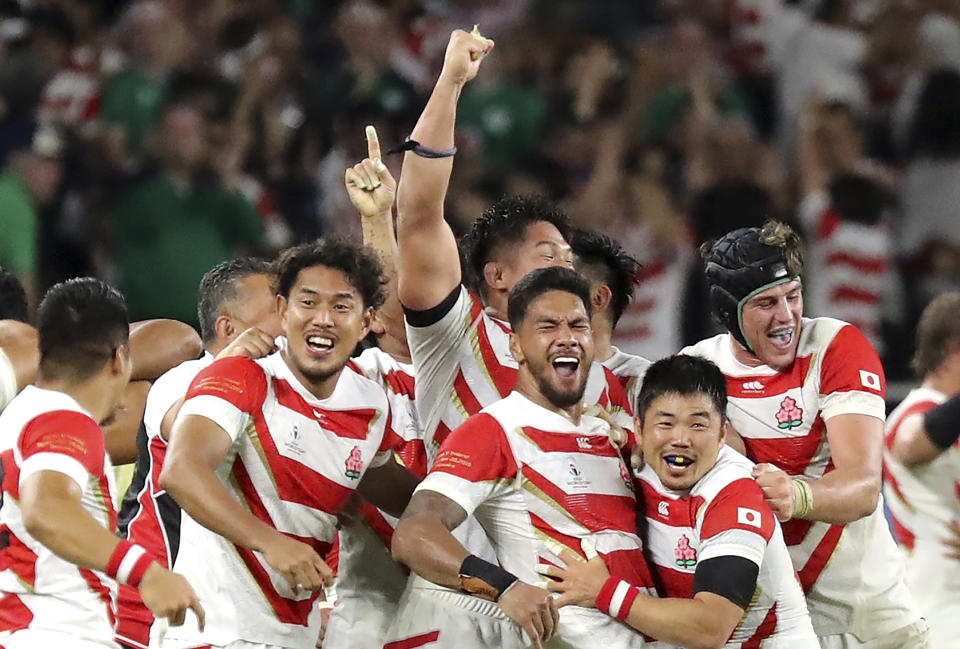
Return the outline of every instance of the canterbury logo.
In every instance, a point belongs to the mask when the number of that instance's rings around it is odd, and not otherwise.
[[[742,389],[746,391],[763,391],[764,387],[763,383],[759,381],[751,381],[743,384]]]
[[[579,448],[584,449],[590,449],[591,447],[590,439],[583,437],[578,437],[576,441]]]

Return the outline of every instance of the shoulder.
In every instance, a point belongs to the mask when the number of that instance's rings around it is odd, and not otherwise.
[[[688,346],[680,350],[679,354],[689,355],[702,357],[715,362],[720,358],[725,348],[724,346],[729,346],[729,333],[723,333],[703,340],[693,345]]]

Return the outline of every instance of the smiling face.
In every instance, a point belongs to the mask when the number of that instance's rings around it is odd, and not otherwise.
[[[795,359],[799,340],[803,310],[802,287],[799,280],[792,280],[759,293],[748,300],[742,309],[741,324],[744,335],[753,348],[752,354],[737,346],[737,358],[751,364],[749,356],[753,356],[764,364],[778,370],[788,368]]]
[[[336,380],[357,344],[368,333],[372,309],[365,307],[362,297],[343,272],[326,266],[311,266],[300,271],[290,291],[289,298],[278,297],[282,327],[288,343],[284,356],[291,368],[304,385],[320,398],[326,398],[333,390]]]
[[[590,319],[580,298],[566,291],[552,290],[543,294],[530,303],[526,315],[518,328],[511,336],[511,351],[520,365],[519,386],[530,386],[555,408],[567,408],[578,404],[582,399],[594,354],[593,340]]]
[[[666,488],[679,491],[690,490],[714,465],[723,442],[723,419],[711,397],[705,393],[682,394],[675,392],[667,392],[653,399],[643,416],[643,421],[637,423],[644,460],[657,474]]]

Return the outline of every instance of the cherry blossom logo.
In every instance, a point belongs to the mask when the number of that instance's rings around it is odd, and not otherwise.
[[[697,557],[696,549],[690,546],[689,540],[686,535],[682,535],[679,540],[676,549],[675,547],[676,565],[683,567],[693,567],[697,562]]]
[[[360,477],[362,469],[362,456],[359,446],[354,446],[345,462],[345,475],[350,478],[357,479]]]
[[[792,429],[802,424],[803,413],[802,409],[798,407],[796,401],[792,398],[786,395],[780,405],[780,409],[776,414],[779,429]]]

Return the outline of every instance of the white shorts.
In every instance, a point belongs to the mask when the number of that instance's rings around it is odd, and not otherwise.
[[[416,649],[420,647],[431,649],[527,649],[533,645],[520,627],[506,616],[497,604],[461,593],[431,585],[421,578],[413,575],[401,601],[398,614],[387,635],[388,639],[382,649]],[[561,609],[559,634],[542,645],[546,649],[643,649],[653,646],[644,642],[640,633],[594,609],[587,609],[573,606]]]
[[[77,638],[70,634],[46,630],[23,629],[10,634],[0,633],[0,646],[4,649],[33,649],[44,648],[69,649],[119,649],[118,645],[111,641],[99,642]]]
[[[822,649],[941,649],[932,643],[926,620],[921,620],[878,638],[863,642],[851,633],[822,636],[818,638]]]

